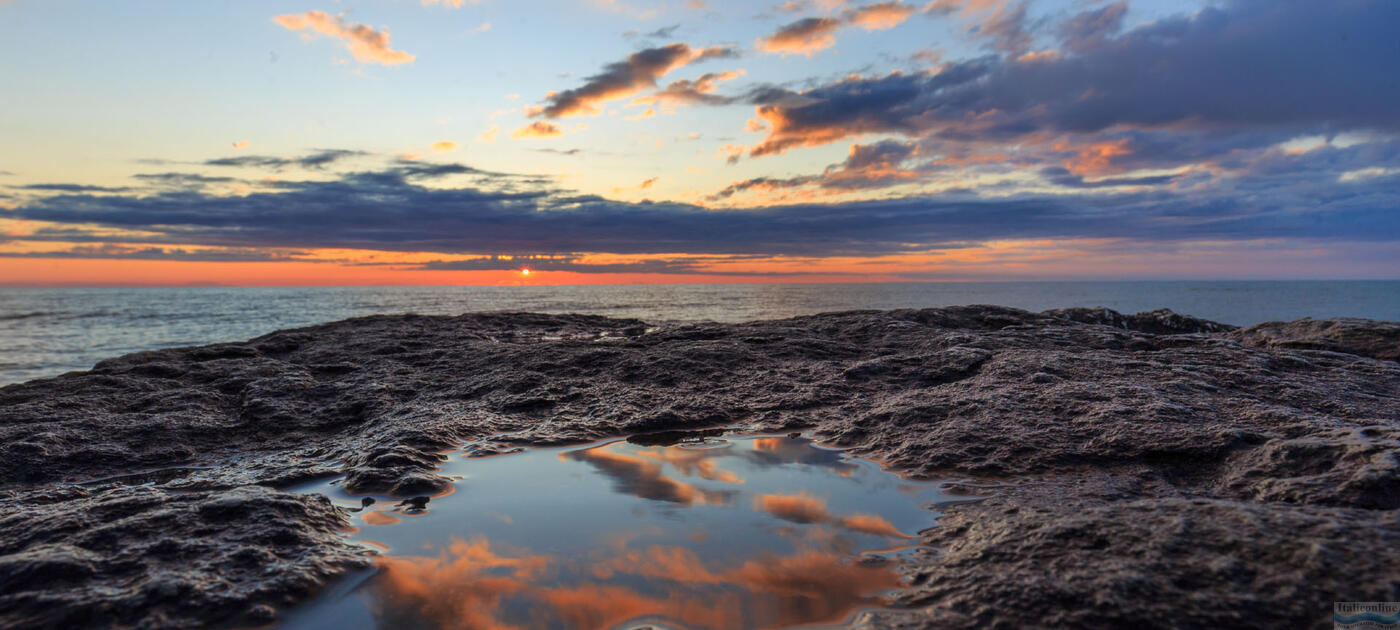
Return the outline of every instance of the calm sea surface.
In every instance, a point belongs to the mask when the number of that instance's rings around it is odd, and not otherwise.
[[[747,321],[843,310],[994,304],[1037,310],[1068,306],[1106,306],[1126,313],[1163,308],[1241,326],[1262,321],[1347,316],[1400,321],[1400,281],[1243,282],[1173,282],[951,283],[782,285],[656,285],[525,287],[149,288],[145,289],[0,289],[0,385],[89,368],[100,359],[142,350],[247,339],[280,329],[380,313],[456,314],[500,310],[591,314],[659,321]]]

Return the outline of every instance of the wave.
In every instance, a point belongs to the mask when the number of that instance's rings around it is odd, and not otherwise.
[[[47,317],[56,317],[64,314],[59,312],[36,311],[35,312],[8,314],[0,314],[0,321],[11,321]]]

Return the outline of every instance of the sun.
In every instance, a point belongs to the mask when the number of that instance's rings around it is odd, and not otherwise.
[[[527,268],[523,268],[520,273],[524,276],[528,276],[531,274],[531,270]]]

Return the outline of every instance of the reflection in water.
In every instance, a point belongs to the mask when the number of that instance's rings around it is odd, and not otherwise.
[[[899,585],[892,571],[851,562],[839,554],[812,549],[785,556],[761,556],[720,571],[705,565],[692,549],[658,545],[588,562],[590,581],[553,583],[560,573],[577,572],[576,560],[538,555],[504,556],[494,553],[483,538],[471,542],[455,541],[436,558],[390,556],[380,560],[383,573],[371,595],[372,608],[382,627],[469,628],[609,628],[650,616],[694,628],[779,627],[840,619],[855,608],[872,602],[871,595]],[[626,578],[646,578],[645,586],[628,585]]]
[[[641,452],[627,453],[614,451],[612,444],[597,447],[562,453],[559,458],[586,462],[597,468],[599,472],[613,478],[615,491],[641,498],[689,505],[693,504],[722,505],[733,492],[721,490],[705,490],[669,477],[664,473],[662,462],[669,463],[676,468],[676,462],[668,461],[653,453],[654,461],[647,461]],[[683,462],[684,469],[694,475],[700,467],[697,462]],[[702,478],[715,479],[715,472],[708,476]],[[703,468],[714,469],[712,464]],[[669,451],[675,447],[662,447]],[[719,471],[731,476],[727,471]],[[728,483],[737,483],[736,479]]]
[[[882,593],[901,585],[891,563],[858,562],[860,552],[907,544],[909,534],[932,523],[932,515],[921,506],[940,497],[931,485],[900,480],[866,461],[850,459],[798,437],[726,438],[703,441],[676,439],[614,443],[575,449],[544,449],[480,460],[455,459],[443,472],[461,476],[455,496],[431,502],[420,517],[400,520],[384,500],[356,515],[359,525],[389,525],[373,528],[374,539],[389,550],[378,561],[379,573],[345,596],[328,596],[288,615],[285,628],[325,627],[402,630],[655,627],[700,629],[779,628],[811,624],[840,624],[860,610],[879,606]],[[348,505],[360,502],[333,485],[319,484],[304,490],[325,493]]]
[[[825,501],[812,496],[805,491],[791,495],[777,494],[763,494],[755,498],[755,508],[766,512],[784,520],[802,524],[822,522],[827,519],[826,505]]]

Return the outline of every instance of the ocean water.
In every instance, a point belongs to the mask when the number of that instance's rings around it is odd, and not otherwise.
[[[1345,316],[1400,321],[1400,281],[1309,281],[1287,282],[1236,281],[1232,282],[1076,282],[738,285],[645,285],[530,287],[437,286],[425,287],[0,289],[0,385],[85,369],[105,358],[142,350],[242,340],[283,329],[372,314],[393,313],[446,314],[500,310],[590,314],[658,321],[747,321],[855,309],[919,308],[969,304],[997,304],[1036,311],[1067,306],[1104,306],[1127,313],[1163,308],[1240,326],[1264,321]]]

